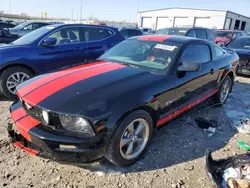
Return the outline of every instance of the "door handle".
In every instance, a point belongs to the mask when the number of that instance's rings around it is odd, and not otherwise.
[[[110,44],[109,42],[107,45],[108,48],[111,48],[112,46],[111,42]]]
[[[75,50],[76,51],[78,52],[82,50],[81,49],[80,47],[76,47]]]
[[[214,74],[214,69],[211,69],[210,72],[210,74]]]

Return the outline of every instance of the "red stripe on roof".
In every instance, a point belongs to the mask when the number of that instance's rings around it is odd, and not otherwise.
[[[90,78],[94,76],[119,69],[123,68],[126,66],[119,64],[109,63],[111,64],[107,64],[104,66],[95,67],[94,69],[87,69],[84,71],[75,72],[74,74],[71,74],[52,81],[42,86],[23,97],[23,100],[30,104],[30,105],[34,106],[46,98],[60,90],[80,81]]]
[[[142,36],[137,39],[140,40],[147,40],[159,42],[162,42],[172,37],[168,35],[144,35],[146,36]]]
[[[20,142],[15,142],[12,144],[19,148],[23,150],[28,153],[32,154],[33,155],[37,155],[39,152],[33,149],[26,147]]]
[[[27,116],[23,118],[16,122],[16,126],[19,131],[20,131],[21,135],[29,141],[31,141],[31,138],[29,134],[30,129],[31,129],[35,127],[41,123],[39,122],[33,118],[29,116]]]
[[[94,68],[104,64],[104,63],[102,60],[101,62],[97,62],[83,65],[78,66],[69,68],[61,71],[49,74],[48,75],[43,77],[28,84],[22,88],[17,91],[18,96],[21,97],[22,97],[29,93],[35,89],[49,82],[64,76],[66,76],[73,73],[77,71],[83,71],[89,68]],[[107,63],[106,61],[105,63]]]
[[[214,90],[212,91],[206,95],[205,95],[202,97],[198,99],[192,103],[176,111],[169,115],[168,115],[165,117],[157,121],[157,127],[158,127],[172,119],[178,116],[192,108],[196,106],[207,99],[213,95],[218,91],[216,90]]]
[[[28,114],[26,112],[24,109],[24,108],[21,107],[11,112],[11,116],[13,121],[15,122]]]

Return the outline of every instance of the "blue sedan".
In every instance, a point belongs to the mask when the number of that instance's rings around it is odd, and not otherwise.
[[[79,64],[86,63],[95,59],[101,55],[106,51],[125,39],[119,32],[118,29],[111,27],[95,25],[71,24],[64,24],[60,25],[49,25],[36,30],[22,37],[8,45],[0,46],[0,93],[9,98],[15,96],[16,86],[26,80],[33,76]]]

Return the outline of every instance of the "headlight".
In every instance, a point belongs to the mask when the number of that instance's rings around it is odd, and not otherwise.
[[[95,136],[95,134],[91,126],[87,120],[81,117],[70,116],[64,115],[60,115],[59,117],[62,125],[64,129],[75,132],[79,133],[83,133],[89,136]]]
[[[49,124],[49,115],[47,111],[43,110],[42,111],[42,117],[46,124]]]

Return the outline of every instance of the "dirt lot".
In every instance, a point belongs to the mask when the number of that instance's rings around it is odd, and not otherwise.
[[[237,124],[241,119],[250,118],[250,78],[245,78],[239,77],[227,103],[224,107],[209,107],[209,102],[192,111],[162,128],[157,132],[149,149],[144,158],[129,168],[118,168],[109,163],[105,160],[91,164],[84,165],[79,163],[73,165],[65,164],[61,164],[48,160],[37,158],[25,153],[20,150],[13,147],[8,140],[6,129],[7,122],[11,122],[8,109],[12,102],[0,97],[0,187],[68,187],[72,188],[77,187],[95,188],[104,187],[167,187],[187,187],[192,188],[211,187],[210,182],[205,173],[204,166],[204,154],[207,149],[212,149],[214,158],[223,158],[244,152],[236,147],[236,143],[239,139],[250,143],[250,135],[236,132],[232,127],[233,124]],[[214,135],[210,137],[201,129],[195,124],[194,119],[199,116],[209,119],[217,120],[219,124]]]

